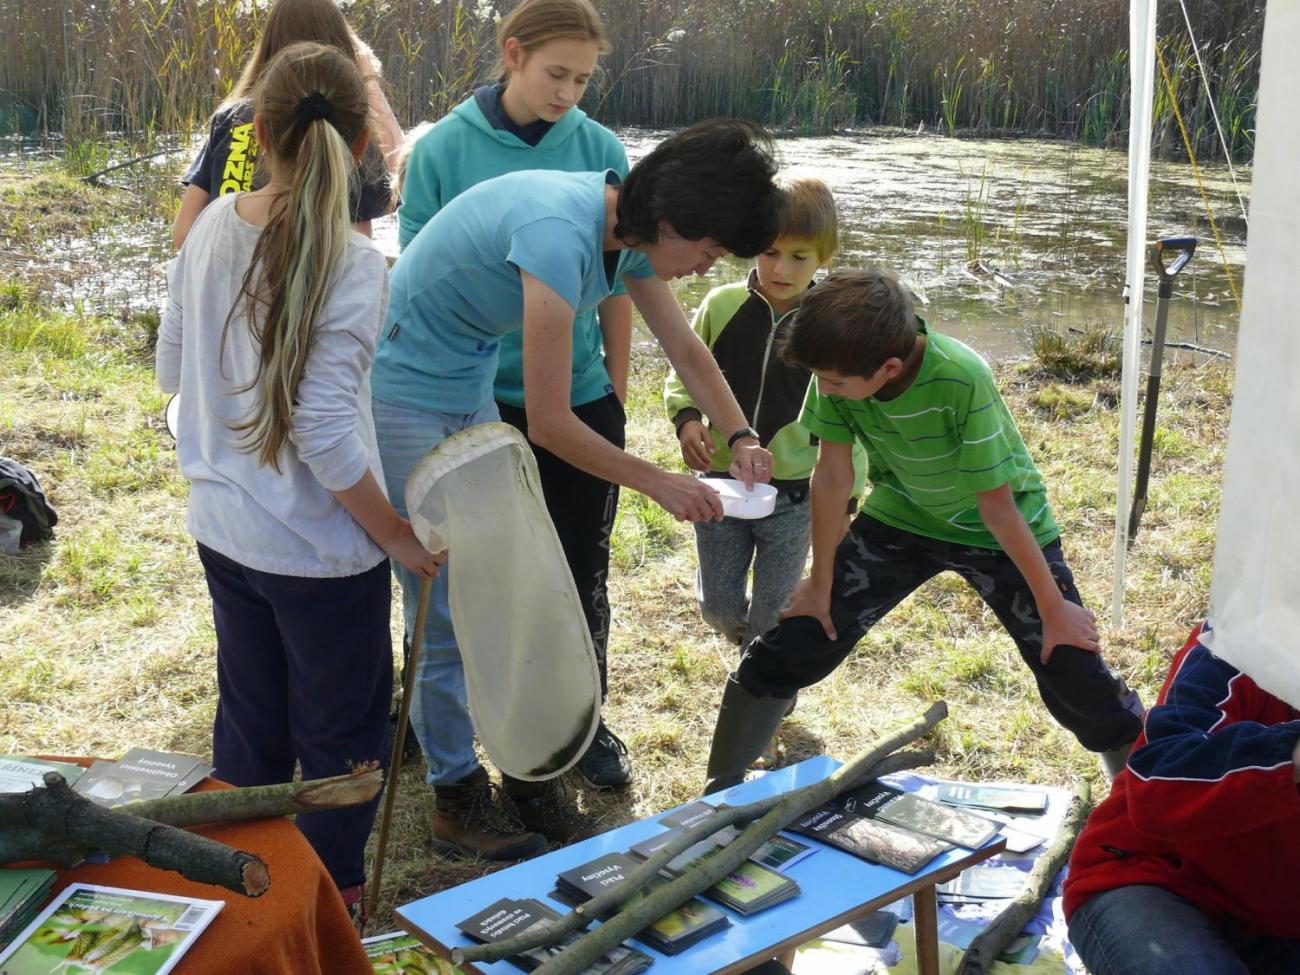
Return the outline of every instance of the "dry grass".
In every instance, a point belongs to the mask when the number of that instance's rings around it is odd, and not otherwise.
[[[0,454],[20,459],[38,472],[61,516],[56,542],[0,561],[0,752],[116,755],[134,745],[206,754],[215,695],[210,604],[184,523],[186,486],[177,472],[148,358],[146,323],[50,314],[33,305],[29,289],[0,289]],[[845,757],[881,729],[942,697],[953,713],[936,734],[940,773],[1060,784],[1079,774],[1097,780],[1096,762],[1050,722],[1010,641],[973,593],[955,578],[939,578],[899,606],[832,677],[803,694],[785,740],[790,761],[821,751]],[[693,606],[694,547],[691,531],[630,491],[624,495],[615,542],[609,724],[628,741],[635,766],[635,782],[621,795],[580,795],[585,808],[611,824],[653,813],[697,793],[721,687],[737,652],[706,629]],[[1169,659],[1207,603],[1232,374],[1224,364],[1181,361],[1167,367],[1150,503],[1132,559],[1126,626],[1104,637],[1107,658],[1151,701]],[[998,370],[1003,389],[1050,487],[1067,552],[1087,602],[1100,612],[1109,604],[1117,416],[1112,379],[1079,384],[1048,377],[1029,364],[1005,364]],[[414,761],[406,766],[377,932],[388,927],[391,905],[480,875],[488,866],[434,857],[426,847],[432,800]],[[635,362],[629,444],[640,455],[671,463],[677,452],[658,403],[663,363],[641,354]]]

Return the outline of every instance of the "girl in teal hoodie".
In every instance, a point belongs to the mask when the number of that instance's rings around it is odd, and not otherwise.
[[[615,170],[621,177],[628,173],[627,155],[618,137],[576,108],[601,54],[609,51],[600,17],[588,0],[525,0],[499,25],[497,83],[480,88],[415,141],[406,163],[399,219],[399,245],[404,249],[428,221],[451,200],[477,183],[516,171],[543,169],[577,172]],[[606,586],[610,545],[619,487],[578,470],[542,448],[534,447],[546,501],[577,587],[598,658],[603,690],[607,685],[606,651],[611,620]],[[626,384],[631,335],[631,302],[621,286],[593,312],[578,315],[574,325],[571,405],[578,418],[620,448],[624,446]],[[435,786],[460,779],[468,768],[477,768],[459,657],[449,653],[438,669],[441,678],[421,681],[422,713],[436,717],[429,727],[417,728]],[[557,841],[578,838],[588,832],[564,798],[553,790],[540,797],[520,795],[533,785],[509,781],[505,784],[528,827]],[[521,332],[502,339],[494,391],[500,416],[526,433]],[[630,773],[624,744],[603,723],[579,767],[590,784],[609,787],[627,783]],[[486,855],[473,824],[456,824],[442,817],[433,830],[439,840]],[[505,856],[519,855],[518,844],[495,841],[487,846],[505,846]],[[402,471],[390,474],[390,491],[401,491]],[[404,597],[411,603],[419,588],[404,586]]]

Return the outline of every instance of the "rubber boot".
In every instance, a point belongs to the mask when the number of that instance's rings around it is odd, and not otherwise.
[[[1133,746],[1132,742],[1114,749],[1097,753],[1108,781],[1113,781],[1116,777],[1125,767]]]
[[[547,846],[545,837],[528,831],[498,806],[494,799],[494,788],[485,769],[480,767],[458,783],[434,786],[436,808],[431,845],[438,851],[460,853],[496,861],[514,861],[529,858],[542,852]]]
[[[743,687],[733,676],[728,678],[715,729],[708,761],[706,794],[729,788],[743,781],[746,769],[763,753],[792,704],[793,698],[756,697]]]
[[[589,838],[605,831],[595,821],[581,814],[566,793],[558,777],[534,783],[503,776],[503,791],[511,803],[518,818],[525,827],[553,842],[567,844]]]

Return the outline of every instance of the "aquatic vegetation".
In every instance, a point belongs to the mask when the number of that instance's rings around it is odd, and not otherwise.
[[[739,115],[802,134],[819,134],[868,123],[989,134],[1014,130],[1081,139],[1097,146],[1123,143],[1128,115],[1127,8],[1110,0],[742,0],[726,5],[706,0],[599,0],[613,44],[586,102],[601,120],[613,125],[676,126],[710,116]],[[82,172],[93,166],[97,136],[114,131],[148,145],[158,134],[194,130],[233,84],[270,0],[113,0],[25,0],[0,6],[0,28],[11,41],[0,54],[0,132],[63,133]],[[497,5],[457,0],[349,0],[343,9],[384,66],[391,101],[402,122],[438,117],[489,75]],[[1175,68],[1176,88],[1157,94],[1156,129],[1160,152],[1181,154],[1181,142],[1170,128],[1174,98],[1194,134],[1194,149],[1204,158],[1222,158],[1210,111],[1212,97],[1234,158],[1251,155],[1264,1],[1188,0],[1208,78],[1203,85],[1179,9],[1163,9],[1159,26],[1162,49]]]

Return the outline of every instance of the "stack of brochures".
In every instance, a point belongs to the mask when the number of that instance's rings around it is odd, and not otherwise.
[[[1010,866],[977,865],[969,868],[952,880],[935,886],[939,903],[980,903],[991,900],[1007,900],[1018,896],[1026,885],[1028,873]]]
[[[964,951],[985,928],[985,922],[942,915],[938,922],[938,936],[941,941]],[[1041,935],[1022,932],[1014,938],[998,956],[998,961],[1011,965],[1030,965],[1035,961],[1039,953]]]
[[[13,973],[104,971],[110,968],[135,975],[164,975],[171,970],[225,904],[221,902],[85,884],[72,884],[63,891],[0,955],[0,972]]]
[[[760,846],[749,858],[752,862],[778,870],[790,866],[815,853],[815,848],[784,835],[777,834]],[[698,801],[661,817],[658,821],[663,825],[674,828],[673,837],[715,814],[715,807],[703,801]],[[716,831],[710,838],[716,846],[729,845],[740,833],[735,827],[729,826]]]
[[[676,954],[729,925],[730,921],[722,912],[696,898],[692,898],[636,935],[638,939],[665,954]],[[558,875],[555,896],[569,903],[584,903],[619,883],[637,867],[636,861],[627,854],[614,853],[603,856]],[[645,897],[647,893],[671,882],[664,877],[655,877],[639,892],[623,902],[622,909],[626,909]]]
[[[118,762],[95,761],[73,787],[76,791],[104,806],[115,807],[135,800],[149,800],[187,792],[212,772],[212,767],[196,757],[134,747]]]
[[[45,902],[56,876],[54,871],[46,869],[0,869],[0,947],[7,945],[29,924]]]
[[[471,939],[484,943],[493,943],[515,937],[540,927],[550,927],[561,916],[545,904],[535,899],[520,900],[504,898],[457,924],[458,929]],[[643,971],[652,964],[653,958],[625,944],[609,950],[595,962],[583,970],[583,975],[632,975]],[[553,943],[512,956],[507,960],[526,971],[531,971],[557,955],[583,936],[582,931],[571,931]]]
[[[84,770],[80,765],[12,755],[0,755],[0,793],[23,793],[35,787],[44,785],[43,777],[46,772],[53,771],[59,772],[67,784],[72,785],[80,778]]]
[[[874,781],[840,795],[834,802],[848,811],[864,817],[879,820],[904,829],[934,837],[947,843],[969,849],[978,849],[998,834],[999,824],[969,811],[930,801],[908,792]]]
[[[869,819],[850,812],[835,804],[827,804],[809,812],[790,826],[791,830],[860,857],[909,874],[916,872],[940,854],[952,848],[949,844],[928,835],[918,833],[878,820]]]

